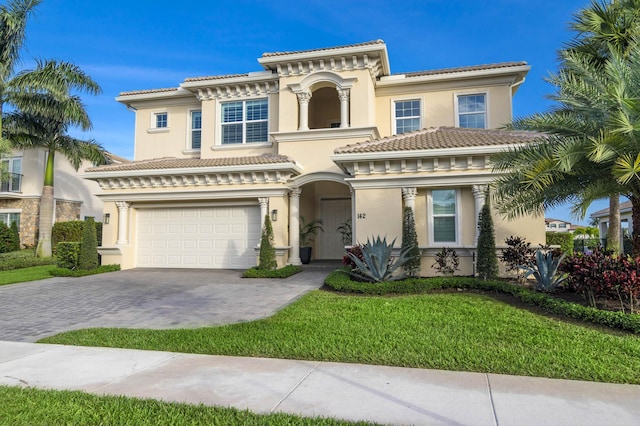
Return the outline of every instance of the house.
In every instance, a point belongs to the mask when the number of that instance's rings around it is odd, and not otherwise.
[[[545,230],[548,232],[574,232],[578,225],[574,225],[570,222],[564,221],[560,219],[549,218],[545,218]]]
[[[488,184],[494,179],[489,162],[492,153],[533,140],[534,136],[526,132],[494,130],[512,119],[512,98],[530,68],[524,61],[445,69],[391,74],[386,43],[380,41],[301,51],[265,53],[257,60],[264,70],[250,73],[186,78],[178,87],[123,92],[116,99],[136,113],[134,162],[88,169],[84,176],[99,183],[105,214],[113,219],[103,229],[102,263],[117,263],[124,267],[246,268],[255,265],[262,224],[266,215],[272,219],[278,264],[300,264],[298,230],[301,220],[322,219],[325,228],[313,242],[313,259],[341,259],[345,247],[337,228],[351,220],[353,244],[374,236],[384,236],[400,245],[404,205],[414,208],[424,275],[432,275],[434,254],[445,246],[455,248],[461,258],[461,274],[472,274],[477,235],[477,217],[483,205]],[[535,244],[545,242],[543,218],[527,217],[511,221],[495,215],[497,245],[510,235],[520,235]]]
[[[627,201],[619,203],[620,218],[621,234],[622,236],[626,235],[630,236],[633,228],[632,223],[632,205],[631,201]],[[606,208],[593,212],[590,216],[592,220],[596,220],[598,224],[600,239],[604,243],[606,238],[609,226],[609,208]],[[621,246],[623,246],[623,242],[621,240]]]
[[[10,226],[12,222],[17,222],[19,230],[21,245],[27,247],[36,246],[38,235],[38,227],[39,205],[43,186],[47,152],[43,149],[30,149],[22,151],[13,151],[0,159],[4,170],[9,173],[6,179],[0,181],[0,222]],[[57,155],[55,159],[54,181],[55,185],[55,197],[54,222],[80,220],[90,216],[94,217],[99,221],[102,217],[102,201],[96,196],[100,191],[98,184],[79,177],[80,173],[94,165],[86,161],[77,172],[71,164],[63,155]]]

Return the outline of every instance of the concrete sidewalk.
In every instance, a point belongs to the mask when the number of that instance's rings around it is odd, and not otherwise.
[[[285,412],[308,416],[324,416],[353,420],[363,420],[388,424],[457,425],[640,425],[640,386],[610,384],[500,375],[309,361],[197,355],[150,351],[79,347],[12,342],[0,342],[0,384],[55,389],[79,390],[99,394],[123,395],[209,405],[230,406],[259,413]]]

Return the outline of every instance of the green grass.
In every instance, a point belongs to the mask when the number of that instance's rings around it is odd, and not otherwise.
[[[6,271],[0,271],[0,285],[3,285],[16,283],[52,278],[53,276],[50,272],[56,267],[53,265],[44,265]]]
[[[275,414],[261,415],[232,408],[226,408],[163,402],[155,400],[108,396],[97,396],[75,391],[56,391],[0,386],[0,425],[59,425],[64,424],[87,425],[171,425],[175,426],[186,425],[336,425],[361,424],[366,423],[352,423],[324,418],[308,418],[285,414]]]
[[[497,301],[487,296],[467,293],[414,295],[393,297],[343,295],[315,290],[270,318],[254,322],[189,330],[155,330],[91,329],[74,331],[43,339],[47,343],[146,349],[194,353],[317,360],[535,376],[607,382],[640,384],[640,337],[627,334],[609,332],[552,319]]]

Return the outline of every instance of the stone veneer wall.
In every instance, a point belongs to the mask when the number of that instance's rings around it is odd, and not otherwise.
[[[20,239],[22,247],[32,247],[36,245],[38,233],[38,222],[40,198],[26,198],[22,199],[8,199],[0,200],[0,209],[20,209]],[[56,222],[80,220],[81,202],[56,200]]]
[[[23,199],[10,199],[0,200],[0,208],[11,209],[21,209],[20,218],[20,238],[22,246],[31,247],[36,245],[38,229],[38,218],[40,199],[38,198],[25,198]]]
[[[56,222],[60,222],[73,221],[80,220],[81,205],[82,203],[80,202],[56,200],[55,212]]]

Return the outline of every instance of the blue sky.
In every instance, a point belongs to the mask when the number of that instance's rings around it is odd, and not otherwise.
[[[514,116],[547,110],[551,104],[545,97],[554,89],[542,79],[557,68],[556,51],[574,35],[567,29],[573,13],[589,4],[588,0],[498,0],[488,1],[430,0],[362,1],[358,0],[250,1],[217,2],[205,0],[192,0],[185,4],[160,0],[112,0],[105,2],[78,0],[44,0],[28,26],[26,46],[23,52],[23,67],[31,67],[33,58],[67,60],[78,65],[102,85],[103,95],[84,98],[94,125],[93,131],[78,136],[95,139],[112,152],[131,159],[133,155],[133,136],[134,114],[113,99],[122,91],[154,88],[175,87],[186,77],[258,71],[260,67],[256,60],[263,52],[317,48],[381,39],[387,43],[392,73],[509,61],[526,61],[533,67],[514,99]],[[546,216],[570,220],[569,208],[548,211]],[[607,207],[606,202],[597,202],[588,212]]]

